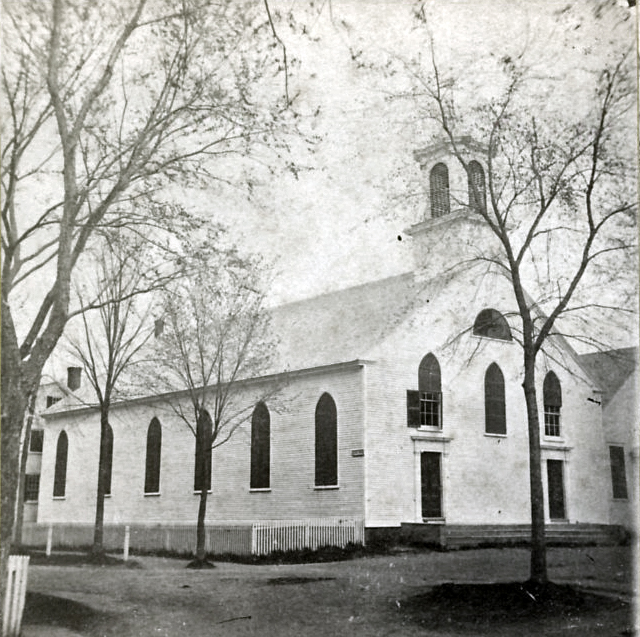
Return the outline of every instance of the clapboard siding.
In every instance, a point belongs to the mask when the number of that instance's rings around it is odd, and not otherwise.
[[[282,385],[279,393],[266,401],[271,417],[271,491],[251,492],[249,487],[250,467],[250,424],[251,408],[264,393],[264,388],[252,386],[237,397],[235,406],[248,405],[247,419],[228,442],[213,451],[212,474],[212,490],[208,497],[207,521],[334,517],[338,516],[363,517],[364,466],[362,457],[352,457],[351,450],[363,448],[363,390],[361,365],[354,365],[349,368],[299,376]],[[105,500],[105,519],[106,523],[143,522],[183,522],[196,518],[199,496],[193,490],[195,438],[191,432],[162,405],[150,403],[143,405],[127,405],[111,409],[111,423],[114,433],[112,495]],[[69,437],[69,457],[66,495],[64,499],[53,499],[50,491],[41,494],[38,522],[93,521],[97,478],[99,419],[97,412],[52,419],[48,427],[48,440],[56,440],[63,427]],[[338,489],[314,489],[314,435],[316,402],[325,391],[332,395],[337,407],[338,433]],[[162,427],[160,495],[144,495],[144,470],[147,428],[153,417],[158,417]],[[42,484],[52,484],[56,444],[47,447],[43,455]]]

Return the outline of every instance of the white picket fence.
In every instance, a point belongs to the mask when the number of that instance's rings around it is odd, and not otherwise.
[[[348,544],[364,544],[364,523],[361,519],[329,518],[311,518],[313,519],[223,522],[205,525],[205,550],[212,554],[263,555],[276,551],[310,549],[315,550],[322,547],[333,546],[344,548]],[[128,528],[128,549],[135,551],[165,551],[177,553],[195,553],[196,533],[195,525],[163,525],[122,524],[104,526],[104,545],[107,550],[122,550],[125,545],[125,538]],[[22,538],[24,546],[47,547],[47,551],[58,548],[69,549],[89,547],[93,540],[93,524],[24,524]]]
[[[364,525],[362,520],[350,519],[316,519],[265,521],[252,524],[252,554],[264,555],[276,551],[308,549],[315,550],[322,547],[332,546],[344,548],[347,544],[364,544]]]
[[[16,637],[20,634],[22,618],[25,604],[29,560],[29,556],[10,555],[8,559],[8,577],[3,609],[2,634],[3,637]]]

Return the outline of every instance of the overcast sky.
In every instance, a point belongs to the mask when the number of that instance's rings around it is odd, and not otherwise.
[[[434,140],[427,129],[407,120],[407,111],[396,111],[386,98],[400,83],[357,67],[357,62],[380,64],[391,57],[410,57],[425,47],[424,33],[413,29],[411,0],[388,2],[369,0],[320,0],[311,7],[291,0],[271,0],[272,10],[300,12],[299,21],[306,24],[305,35],[279,28],[291,61],[290,93],[296,96],[295,107],[311,131],[321,139],[312,154],[299,153],[294,160],[309,168],[295,176],[285,173],[272,182],[265,178],[259,185],[255,203],[249,203],[240,191],[213,198],[210,191],[179,191],[178,196],[190,207],[225,223],[240,246],[259,253],[277,263],[270,304],[286,302],[408,271],[412,268],[411,240],[401,232],[422,218],[426,205],[423,200],[401,196],[404,179],[419,177],[419,170],[412,157],[414,151]],[[558,10],[572,4],[567,0],[440,0],[424,3],[440,63],[455,70],[489,55],[517,54],[525,43],[538,56],[540,77],[554,76],[548,84],[551,98],[553,82],[575,83],[577,102],[569,107],[579,108],[579,65],[601,50],[605,56],[610,35],[603,27],[607,20],[577,23],[573,13],[558,14]],[[477,77],[476,91],[491,91],[491,76]],[[568,38],[574,44],[559,57],[555,45]]]
[[[432,141],[427,130],[415,135],[415,125],[403,126],[402,116],[384,98],[395,85],[357,67],[356,61],[381,62],[391,56],[410,56],[424,45],[424,33],[412,29],[410,1],[383,2],[355,0],[318,1],[313,11],[300,17],[308,26],[304,37],[280,30],[290,57],[300,61],[291,71],[291,94],[297,94],[296,109],[305,115],[322,140],[312,157],[302,156],[298,160],[313,169],[301,172],[296,180],[290,174],[274,183],[262,183],[267,207],[254,207],[228,197],[214,211],[207,193],[189,193],[190,202],[225,220],[240,243],[277,260],[277,273],[272,292],[272,303],[292,300],[394,274],[412,269],[410,240],[397,241],[400,233],[424,214],[425,202],[404,200],[393,171],[402,166],[418,175],[411,158],[413,150]],[[538,54],[540,73],[578,84],[577,64],[599,47],[606,52],[606,21],[577,24],[571,14],[556,14],[570,3],[563,0],[443,0],[424,4],[441,64],[464,69],[467,58],[520,51],[524,43]],[[559,57],[553,45],[570,37],[576,58]],[[292,1],[273,1],[274,9],[298,8]],[[491,77],[482,77],[477,90],[490,90]]]

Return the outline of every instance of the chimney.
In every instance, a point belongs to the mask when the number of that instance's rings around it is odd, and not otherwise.
[[[155,320],[154,325],[154,336],[155,338],[159,338],[163,333],[164,329],[164,319],[160,318]]]
[[[78,389],[81,385],[81,374],[82,368],[78,367],[67,367],[67,386],[69,390],[74,391]]]

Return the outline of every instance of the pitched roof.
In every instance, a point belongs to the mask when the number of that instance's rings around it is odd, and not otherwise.
[[[279,340],[277,359],[274,366],[275,371],[301,369],[348,361],[362,358],[411,312],[420,302],[420,295],[412,272],[403,274],[276,307],[271,312],[271,324],[273,332]]]
[[[424,285],[416,284],[413,271],[399,275],[331,292],[318,296],[286,304],[270,309],[270,329],[277,343],[275,357],[265,374],[277,374],[287,371],[301,370],[350,362],[361,359],[408,316],[413,310],[421,305]],[[96,402],[93,394],[89,399],[66,389],[64,398],[47,410],[45,415],[54,416],[67,411],[95,406]]]
[[[585,354],[579,356],[580,361],[597,381],[604,391],[603,404],[606,405],[637,367],[638,363],[638,347],[625,348]]]

